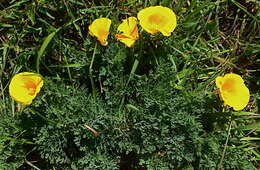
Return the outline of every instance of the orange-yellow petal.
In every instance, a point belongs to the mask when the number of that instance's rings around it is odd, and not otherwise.
[[[241,110],[244,108],[245,108],[249,101],[250,97],[250,93],[248,89],[244,83],[244,81],[239,75],[232,73],[228,73],[230,74],[226,74],[224,77],[220,77],[220,76],[216,78],[216,84],[219,89],[220,89],[220,93],[221,97],[224,101],[225,105],[229,105],[229,106],[233,107],[234,110]]]
[[[177,23],[177,19],[175,13],[169,8],[161,6],[153,6],[141,10],[138,14],[138,18],[143,29],[149,33],[153,34],[159,32],[160,32],[165,36],[170,36],[176,27]]]
[[[111,25],[111,20],[107,18],[101,18],[94,20],[90,26],[89,24],[89,31],[90,35],[96,37],[99,42],[104,46],[108,45],[107,39],[109,34],[109,30]]]
[[[10,95],[14,100],[23,104],[31,104],[32,101],[36,96],[39,92],[41,88],[43,85],[43,81],[41,76],[35,73],[27,72],[23,72],[15,75],[12,79],[9,86],[9,93]]]

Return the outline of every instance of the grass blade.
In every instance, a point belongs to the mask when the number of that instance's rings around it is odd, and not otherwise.
[[[41,58],[46,48],[55,35],[59,30],[59,29],[55,31],[48,35],[45,39],[42,45],[41,46],[40,50],[38,52],[36,63],[36,67],[37,73],[40,73],[39,69],[40,61]]]
[[[20,139],[12,138],[7,136],[3,136],[2,139],[12,141],[19,143],[31,144],[35,144],[34,143],[25,139]]]
[[[247,141],[256,140],[260,141],[260,138],[254,137],[246,137],[239,139],[242,141]]]
[[[242,10],[248,15],[254,19],[255,21],[259,22],[259,21],[254,15],[249,12],[248,11],[244,6],[235,0],[231,0],[231,2],[235,4],[236,6]]]

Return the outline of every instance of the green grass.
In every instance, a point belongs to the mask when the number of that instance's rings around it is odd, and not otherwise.
[[[259,1],[231,0],[218,1],[202,0],[193,1],[145,0],[105,0],[101,1],[65,0],[59,1],[49,0],[0,0],[0,156],[0,169],[113,169],[256,169],[260,168],[259,134],[260,102],[260,14]],[[127,48],[114,37],[117,27],[124,18],[137,15],[139,10],[153,5],[162,5],[173,9],[177,16],[177,26],[170,37],[164,37],[160,34],[150,35],[139,27],[140,39],[133,48]],[[216,92],[215,77],[231,72],[241,75],[250,91],[250,103],[242,112],[235,112],[230,108],[224,107]],[[9,98],[8,87],[12,76],[23,71],[39,72],[45,80],[43,89],[31,105],[19,110],[20,105]],[[95,19],[100,17],[109,17],[112,21],[107,47],[100,46],[88,33],[88,26]],[[97,136],[84,125],[97,131],[101,136]]]

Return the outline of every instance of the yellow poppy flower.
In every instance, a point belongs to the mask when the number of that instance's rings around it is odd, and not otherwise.
[[[132,47],[134,45],[135,41],[139,39],[139,36],[137,24],[137,18],[135,17],[130,17],[126,19],[118,26],[117,32],[118,30],[119,34],[116,34],[116,39],[117,39],[123,43],[128,47]]]
[[[141,10],[138,14],[138,18],[143,29],[149,33],[153,34],[159,32],[160,32],[165,36],[170,36],[173,31],[176,27],[177,21],[175,13],[170,9],[166,7],[160,6],[153,6]]]
[[[39,92],[41,88],[43,85],[43,80],[40,75],[39,75],[35,73],[27,72],[23,72],[15,75],[12,79],[9,86],[9,93],[10,95],[14,100],[23,104],[31,104],[32,101],[36,96]]]
[[[89,24],[89,31],[90,35],[96,37],[97,39],[101,44],[101,45],[106,46],[108,44],[107,39],[109,34],[109,30],[111,25],[111,20],[107,18],[101,18],[94,20],[90,26]]]
[[[228,105],[234,108],[235,111],[241,110],[244,108],[245,108],[249,101],[250,96],[249,91],[245,84],[244,85],[244,80],[239,75],[232,73],[228,73],[230,74],[226,74],[224,77],[218,76],[216,79],[216,85],[220,90],[220,95],[221,97],[224,101],[224,105]]]

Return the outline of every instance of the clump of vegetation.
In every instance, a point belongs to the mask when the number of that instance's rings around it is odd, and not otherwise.
[[[216,1],[162,1],[89,1],[63,1],[1,1],[0,29],[3,33],[0,38],[1,47],[0,70],[0,169],[145,169],[255,169],[259,168],[259,125],[260,79],[257,39],[259,32],[259,8],[255,2],[235,1],[222,2]],[[135,16],[142,9],[160,4],[171,9],[177,14],[177,26],[171,36],[165,37],[160,33],[151,35],[139,26],[139,39],[132,32],[127,38],[134,42],[122,44],[122,37],[129,35],[126,30],[119,34],[117,28],[126,17]],[[245,82],[244,86],[250,90],[250,101],[241,111],[234,111],[229,105],[224,107],[215,83],[215,78],[231,72],[241,75]],[[42,76],[44,83],[38,95],[30,105],[22,105],[12,100],[8,90],[11,78],[19,72],[39,72]],[[89,36],[88,26],[97,18],[108,17],[112,22],[107,42],[101,46],[95,37]]]

